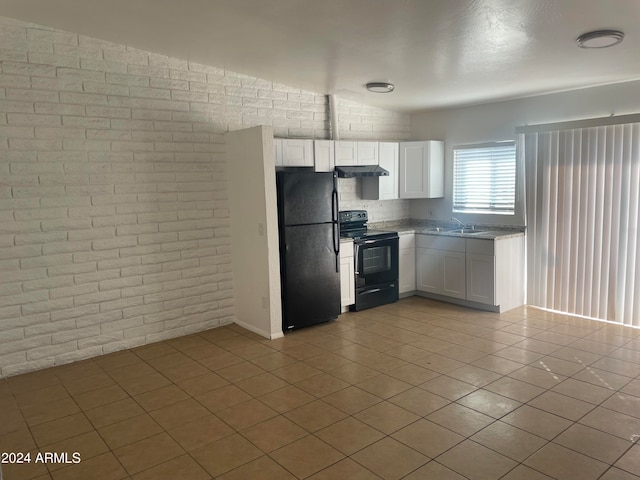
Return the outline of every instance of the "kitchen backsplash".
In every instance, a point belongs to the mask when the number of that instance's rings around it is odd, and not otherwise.
[[[338,178],[339,206],[340,210],[348,210],[363,209],[368,211],[370,223],[397,220],[410,219],[410,213],[409,200],[365,200],[361,198],[362,184],[362,179],[358,178]]]

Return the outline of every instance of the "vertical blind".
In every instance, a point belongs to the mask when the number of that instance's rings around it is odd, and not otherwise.
[[[453,208],[454,212],[513,214],[515,206],[516,150],[514,142],[506,142],[487,145],[468,147],[454,147],[454,187]]]
[[[640,123],[634,123],[521,134],[522,142],[527,182],[526,207],[528,228],[527,239],[528,303],[546,308],[640,327],[640,236],[638,232],[640,213]]]

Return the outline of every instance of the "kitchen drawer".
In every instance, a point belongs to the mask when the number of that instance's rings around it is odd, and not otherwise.
[[[423,248],[461,252],[465,253],[466,249],[465,240],[464,238],[453,237],[438,235],[416,234],[416,247]]]
[[[415,234],[411,233],[409,234],[400,234],[399,237],[399,248],[400,250],[410,248],[415,248],[416,243],[415,242]]]
[[[494,240],[490,239],[466,239],[466,252],[469,253],[488,255],[494,255]]]

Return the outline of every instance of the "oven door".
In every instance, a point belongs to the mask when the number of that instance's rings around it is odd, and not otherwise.
[[[396,235],[395,237],[381,239],[369,238],[357,239],[354,243],[356,262],[356,270],[355,274],[356,280],[356,288],[385,284],[398,281],[398,265],[399,261],[398,256],[399,240]]]

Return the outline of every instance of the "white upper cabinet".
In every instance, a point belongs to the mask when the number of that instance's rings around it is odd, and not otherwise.
[[[357,143],[357,165],[365,166],[366,165],[379,165],[379,142],[371,142],[361,141]]]
[[[276,166],[289,167],[314,167],[314,158],[313,154],[314,150],[313,140],[307,139],[274,139],[275,152],[276,158]]]
[[[399,169],[399,143],[395,142],[379,142],[379,166],[390,172],[388,176],[372,177],[364,177],[362,180],[362,198],[372,200],[387,200],[399,198],[399,181],[398,177]]]
[[[350,166],[357,165],[357,142],[353,141],[335,141],[335,166]]]
[[[418,142],[401,142],[399,149],[399,198],[440,198],[444,196],[444,141],[420,141]]]
[[[353,166],[378,165],[378,142],[360,141],[335,141],[335,166]]]
[[[314,140],[314,169],[318,172],[329,172],[334,170],[335,166],[335,157],[334,142],[330,140]]]

